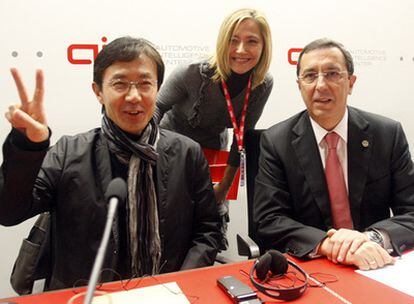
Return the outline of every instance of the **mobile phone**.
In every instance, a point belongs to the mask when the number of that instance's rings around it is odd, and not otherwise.
[[[259,304],[262,302],[258,298],[256,293],[247,285],[243,283],[234,277],[232,276],[226,276],[217,280],[217,285],[225,292],[226,292],[233,301],[235,303],[242,304],[240,303],[249,304]]]

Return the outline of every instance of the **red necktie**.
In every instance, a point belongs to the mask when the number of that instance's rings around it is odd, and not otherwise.
[[[344,228],[353,229],[353,225],[350,210],[348,195],[341,165],[337,155],[337,151],[336,150],[339,139],[339,135],[334,132],[326,134],[325,139],[328,145],[328,154],[326,160],[325,172],[329,195],[331,206],[331,212],[333,225],[335,229]]]

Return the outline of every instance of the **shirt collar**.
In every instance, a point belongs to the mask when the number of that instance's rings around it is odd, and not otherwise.
[[[345,112],[341,120],[337,125],[331,132],[336,132],[342,139],[345,143],[347,143],[348,119],[348,108],[346,108]],[[320,145],[324,138],[326,134],[330,132],[321,127],[319,124],[310,117],[311,124],[314,132],[317,143]]]

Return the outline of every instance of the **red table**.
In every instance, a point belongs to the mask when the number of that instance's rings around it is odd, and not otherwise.
[[[141,287],[175,281],[180,287],[191,303],[201,304],[232,303],[222,290],[217,287],[216,280],[224,275],[232,275],[251,286],[249,279],[243,272],[249,272],[253,261],[246,261],[233,264],[222,265],[187,271],[172,273],[131,281],[128,287]],[[336,265],[325,259],[317,259],[309,261],[301,262],[295,261],[309,273],[321,272],[337,276],[338,281],[327,285],[327,287],[340,295],[353,304],[405,304],[414,303],[413,297],[354,272],[354,268],[340,265]],[[70,289],[60,291],[46,292],[41,294],[18,297],[4,300],[12,301],[21,304],[35,303],[54,304],[66,303],[75,293]],[[343,304],[345,303],[321,288],[314,288],[308,287],[303,296],[291,303]],[[122,290],[119,282],[104,284],[103,290],[118,291]],[[83,298],[74,302],[82,304]],[[273,304],[281,301],[272,300]],[[77,289],[78,292],[85,289]],[[262,299],[266,298],[260,295]]]

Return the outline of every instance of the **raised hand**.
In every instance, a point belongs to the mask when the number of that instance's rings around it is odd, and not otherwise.
[[[21,102],[20,104],[11,105],[5,115],[5,116],[12,126],[24,133],[29,140],[33,142],[41,142],[47,140],[49,136],[49,131],[47,125],[46,117],[43,103],[44,91],[44,79],[42,70],[36,70],[36,88],[32,100],[29,100],[26,90],[20,75],[17,69],[13,68],[10,70],[15,82]]]

